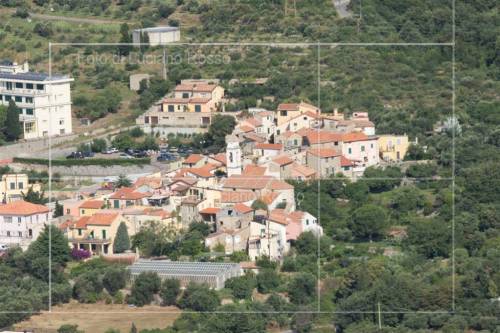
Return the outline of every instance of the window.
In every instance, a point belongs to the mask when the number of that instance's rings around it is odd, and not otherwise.
[[[15,96],[15,102],[22,102],[22,97],[20,96]]]
[[[182,98],[189,98],[189,93],[182,93]]]
[[[30,133],[35,132],[35,122],[26,122],[25,125],[25,133]]]
[[[59,122],[60,125],[64,125],[64,119],[60,119]]]
[[[32,115],[34,114],[34,110],[31,108],[27,108],[26,111],[26,115]]]
[[[12,98],[13,97],[9,95],[5,95],[5,101],[7,102],[11,100]]]
[[[78,229],[78,236],[82,236],[82,229]]]
[[[280,111],[280,116],[287,116],[287,111]]]
[[[21,217],[18,217],[17,220],[18,223],[21,223]]]
[[[33,84],[31,83],[27,83],[26,85],[26,89],[33,89]]]
[[[23,87],[23,83],[19,82],[16,82],[15,85],[16,89],[22,89]]]
[[[7,237],[10,237],[10,231],[7,231]]]
[[[19,182],[18,184],[18,188],[21,189],[25,188],[24,187],[24,186],[23,182]]]
[[[66,214],[70,215],[68,214],[70,214],[70,209],[66,209]]]
[[[16,182],[11,182],[10,185],[10,189],[13,190],[16,188],[15,183]]]
[[[372,148],[373,148],[373,143],[369,146]]]
[[[102,230],[102,239],[106,239],[106,230]]]
[[[174,112],[174,105],[168,105],[168,112]]]
[[[85,209],[82,209],[81,214],[84,215],[85,215]]]
[[[8,90],[12,90],[12,82],[6,82],[6,89]]]
[[[201,105],[195,105],[195,112],[201,112]]]
[[[352,148],[348,148],[348,154],[352,154]]]
[[[361,146],[361,151],[364,152],[365,150],[365,146]]]
[[[13,222],[12,221],[12,217],[8,216],[5,216],[4,218],[4,222],[9,223]]]
[[[18,236],[21,237],[22,237],[22,232],[20,231],[18,231]]]
[[[114,208],[119,208],[120,207],[119,204],[119,200],[114,200]]]
[[[44,85],[42,84],[37,84],[36,87],[37,90],[44,90]]]
[[[33,237],[33,233],[32,229],[28,229],[28,234],[29,238],[32,238]]]

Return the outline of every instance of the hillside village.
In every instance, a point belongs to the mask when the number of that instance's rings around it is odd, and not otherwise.
[[[280,261],[300,234],[308,230],[319,237],[323,232],[315,213],[302,211],[297,206],[295,189],[288,181],[306,181],[336,177],[344,177],[354,180],[362,176],[365,168],[402,162],[409,145],[408,137],[395,135],[376,135],[375,125],[366,112],[355,112],[349,118],[337,111],[326,114],[313,105],[305,102],[279,104],[277,110],[251,108],[245,114],[224,111],[224,88],[207,80],[194,80],[181,83],[154,108],[137,119],[137,124],[150,132],[166,137],[173,131],[206,129],[217,116],[235,117],[235,128],[225,137],[226,151],[215,154],[193,153],[177,161],[178,167],[142,176],[128,186],[115,186],[112,182],[85,192],[75,191],[75,197],[57,202],[62,206],[63,214],[52,221],[47,207],[24,202],[20,192],[29,187],[26,174],[8,174],[3,176],[3,204],[0,208],[2,244],[28,246],[50,221],[64,232],[71,247],[87,251],[93,255],[113,255],[119,226],[123,223],[129,236],[135,235],[143,225],[153,221],[177,231],[187,230],[192,222],[203,222],[210,226],[210,234],[205,237],[205,246],[211,251],[223,250],[226,255],[243,250],[252,262],[263,256]],[[169,153],[168,144],[157,158]],[[20,221],[17,225],[9,223],[14,220]],[[39,186],[32,189],[40,191]]]

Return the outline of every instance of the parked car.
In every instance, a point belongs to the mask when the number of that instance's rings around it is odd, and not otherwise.
[[[132,155],[133,157],[138,158],[144,158],[148,156],[147,152],[139,150],[137,150],[132,153]]]
[[[161,154],[157,157],[157,161],[172,161],[176,160],[176,157],[174,155],[166,153],[167,154]]]
[[[134,157],[130,155],[129,155],[126,153],[122,153],[118,156],[121,158],[128,159],[133,159]]]
[[[80,152],[82,153],[84,157],[94,157],[95,153],[94,155],[94,152],[90,151],[83,151],[85,152]]]
[[[73,152],[69,155],[65,157],[68,159],[83,159],[85,157],[83,153],[81,152]]]
[[[105,154],[110,154],[117,153],[120,151],[116,148],[112,147],[110,148],[109,148],[103,151],[102,153]]]

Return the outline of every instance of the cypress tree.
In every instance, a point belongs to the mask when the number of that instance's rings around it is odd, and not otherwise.
[[[130,249],[130,241],[127,228],[124,222],[121,222],[118,228],[115,239],[114,243],[113,248],[114,253],[122,253],[125,251]]]
[[[18,139],[21,135],[23,131],[20,123],[19,118],[20,109],[16,106],[15,102],[11,100],[8,107],[5,121],[4,126],[4,133],[7,141],[14,141]]]

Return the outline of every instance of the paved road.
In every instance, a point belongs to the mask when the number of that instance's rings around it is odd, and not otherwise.
[[[335,7],[340,18],[343,18],[350,17],[352,14],[347,8],[350,2],[350,0],[332,0],[333,4]]]

